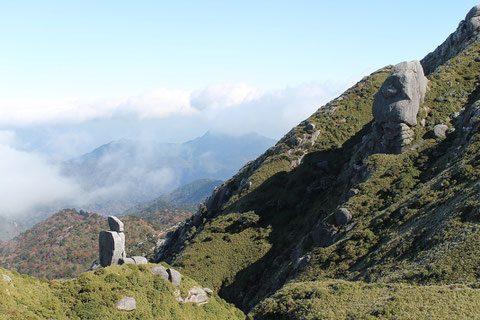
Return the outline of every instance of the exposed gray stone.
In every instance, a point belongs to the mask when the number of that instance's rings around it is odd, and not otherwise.
[[[387,78],[376,95],[373,104],[373,114],[376,122],[381,124],[389,122],[400,123],[405,123],[411,126],[417,125],[417,115],[420,103],[423,103],[427,86],[427,80],[424,75],[422,65],[417,61],[401,62],[395,66],[393,74]]]
[[[330,225],[323,222],[321,222],[316,225],[313,229],[311,234],[315,246],[322,247],[327,247],[333,244],[334,242],[334,238],[337,232],[334,227]]]
[[[135,262],[135,264],[139,265],[143,264],[147,264],[148,262],[148,261],[145,257],[141,256],[133,256],[132,258]]]
[[[427,75],[435,71],[439,66],[443,64],[448,60],[458,55],[462,51],[468,47],[477,40],[479,39],[480,21],[480,5],[476,5],[470,10],[463,21],[461,21],[456,30],[439,46],[431,53],[426,56],[421,62]]]
[[[194,287],[188,291],[187,297],[183,299],[184,303],[201,303],[206,302],[208,298],[207,294],[202,288],[198,287]]]
[[[105,267],[118,264],[120,259],[125,258],[125,238],[123,233],[119,233],[114,231],[101,231],[99,237],[99,261],[101,266]]]
[[[180,285],[181,281],[181,274],[177,270],[170,268],[169,268],[166,270],[169,276],[168,279],[173,285],[178,286]]]
[[[118,310],[125,311],[132,311],[136,309],[136,302],[135,298],[131,297],[123,297],[115,306]]]
[[[2,274],[3,280],[5,280],[7,282],[11,283],[12,281],[12,280],[8,275]]]
[[[119,260],[119,264],[136,264],[134,259],[130,258],[126,258],[128,257],[124,258],[123,258]]]
[[[376,152],[388,152],[401,153],[405,151],[407,146],[414,140],[414,131],[409,127],[417,124],[417,114],[421,103],[423,103],[427,86],[427,80],[423,73],[422,67],[418,61],[412,61],[410,62],[403,62],[395,66],[393,74],[385,80],[380,90],[375,96],[373,107],[373,113],[375,121],[373,125],[373,136],[375,140],[379,141],[382,148],[376,147]]]
[[[338,226],[344,225],[348,223],[352,220],[352,216],[348,209],[344,208],[338,208],[334,213],[335,225]]]
[[[124,225],[122,221],[116,217],[114,216],[109,216],[108,218],[108,222],[110,230],[110,231],[123,232],[124,232]]]
[[[445,138],[447,130],[448,130],[448,126],[444,124],[438,124],[434,126],[433,130],[433,134],[435,138],[440,139]]]
[[[161,266],[158,266],[150,268],[151,272],[155,275],[159,275],[165,280],[169,280],[169,275],[167,272],[165,267]]]

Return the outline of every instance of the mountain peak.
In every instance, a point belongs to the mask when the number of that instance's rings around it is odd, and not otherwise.
[[[479,39],[480,35],[479,31],[480,29],[480,5],[476,5],[468,12],[464,20],[460,22],[455,32],[454,32],[439,46],[432,52],[427,55],[421,62],[426,75],[427,75],[435,71],[439,66],[443,64],[448,60],[456,56]]]

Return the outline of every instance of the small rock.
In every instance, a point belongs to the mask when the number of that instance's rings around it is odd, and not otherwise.
[[[136,302],[135,298],[131,297],[123,297],[115,306],[118,310],[125,311],[131,311],[136,309]]]
[[[438,124],[434,126],[433,130],[433,134],[436,139],[440,139],[445,138],[447,130],[448,130],[448,126],[444,124]]]
[[[169,268],[166,270],[169,276],[168,279],[174,286],[179,286],[181,282],[181,275],[177,270],[170,268]]]
[[[335,225],[338,226],[344,225],[350,222],[352,218],[352,216],[348,209],[344,208],[338,208],[334,213]]]
[[[119,264],[136,264],[134,259],[132,258],[124,258],[120,260],[119,259]]]
[[[169,275],[167,272],[165,267],[161,266],[156,266],[158,267],[154,267],[150,268],[150,271],[155,275],[159,275],[165,280],[169,280]]]
[[[307,129],[305,130],[312,131],[315,129],[315,124],[312,123],[308,121],[305,128]]]
[[[11,283],[12,281],[12,280],[8,275],[2,274],[4,280],[7,282]]]
[[[133,256],[132,258],[137,265],[146,264],[148,263],[148,261],[145,257],[141,256]]]
[[[184,303],[201,303],[206,302],[208,298],[207,294],[202,288],[198,287],[194,287],[188,291],[187,297],[184,299]]]
[[[116,217],[114,216],[109,216],[108,218],[108,222],[110,230],[110,231],[123,232],[124,232],[124,225],[122,221]]]

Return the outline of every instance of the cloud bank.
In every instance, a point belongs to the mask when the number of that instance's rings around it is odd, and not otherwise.
[[[83,100],[71,100],[7,99],[0,99],[0,125],[19,126],[61,124],[69,123],[76,124],[95,120],[124,119],[146,120],[179,117],[198,119],[204,121],[220,119],[225,123],[231,124],[235,127],[240,123],[245,124],[245,119],[239,118],[244,116],[252,120],[251,113],[255,111],[281,122],[296,115],[307,116],[305,112],[311,112],[345,88],[347,84],[335,85],[313,83],[273,90],[264,90],[242,83],[228,83],[226,84],[212,85],[199,90],[187,90],[160,88],[147,91],[137,96],[111,99]],[[237,116],[228,118],[223,115],[233,113]]]

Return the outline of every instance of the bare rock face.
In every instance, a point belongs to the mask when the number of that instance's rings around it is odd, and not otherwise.
[[[166,270],[169,276],[168,279],[174,286],[179,286],[181,282],[181,274],[177,270],[170,268],[169,268]]]
[[[448,130],[448,126],[444,124],[438,124],[434,126],[433,130],[433,134],[436,139],[440,139],[445,138],[447,130]]]
[[[132,311],[136,309],[136,302],[135,298],[131,297],[123,297],[115,306],[118,310],[125,311]]]
[[[114,216],[109,216],[108,218],[108,222],[110,230],[110,231],[123,232],[124,232],[124,225],[122,221],[116,217]]]
[[[417,116],[420,104],[424,102],[425,95],[428,81],[424,75],[422,65],[417,61],[411,61],[409,62],[403,62],[395,66],[393,74],[385,80],[375,97],[373,105],[374,125],[374,132],[386,151],[397,153],[403,152],[405,147],[413,141],[414,133],[411,127],[417,125]]]
[[[112,231],[101,231],[99,238],[99,258],[101,267],[106,267],[112,265],[116,265],[124,258],[125,250],[125,239],[123,233],[121,236],[118,232]]]
[[[458,55],[462,51],[468,47],[474,42],[480,38],[480,5],[476,5],[470,10],[463,21],[461,21],[455,32],[450,35],[441,45],[436,48],[436,50],[426,56],[421,62],[425,72],[427,75],[435,71],[437,68],[448,60]]]
[[[184,299],[184,303],[194,303],[201,304],[206,302],[208,298],[207,294],[202,288],[198,287],[194,287],[188,291],[187,297]]]
[[[163,278],[161,279],[168,280],[169,278],[169,274],[167,272],[165,267],[161,266],[156,266],[158,267],[153,267],[149,270],[155,275],[159,275]]]

